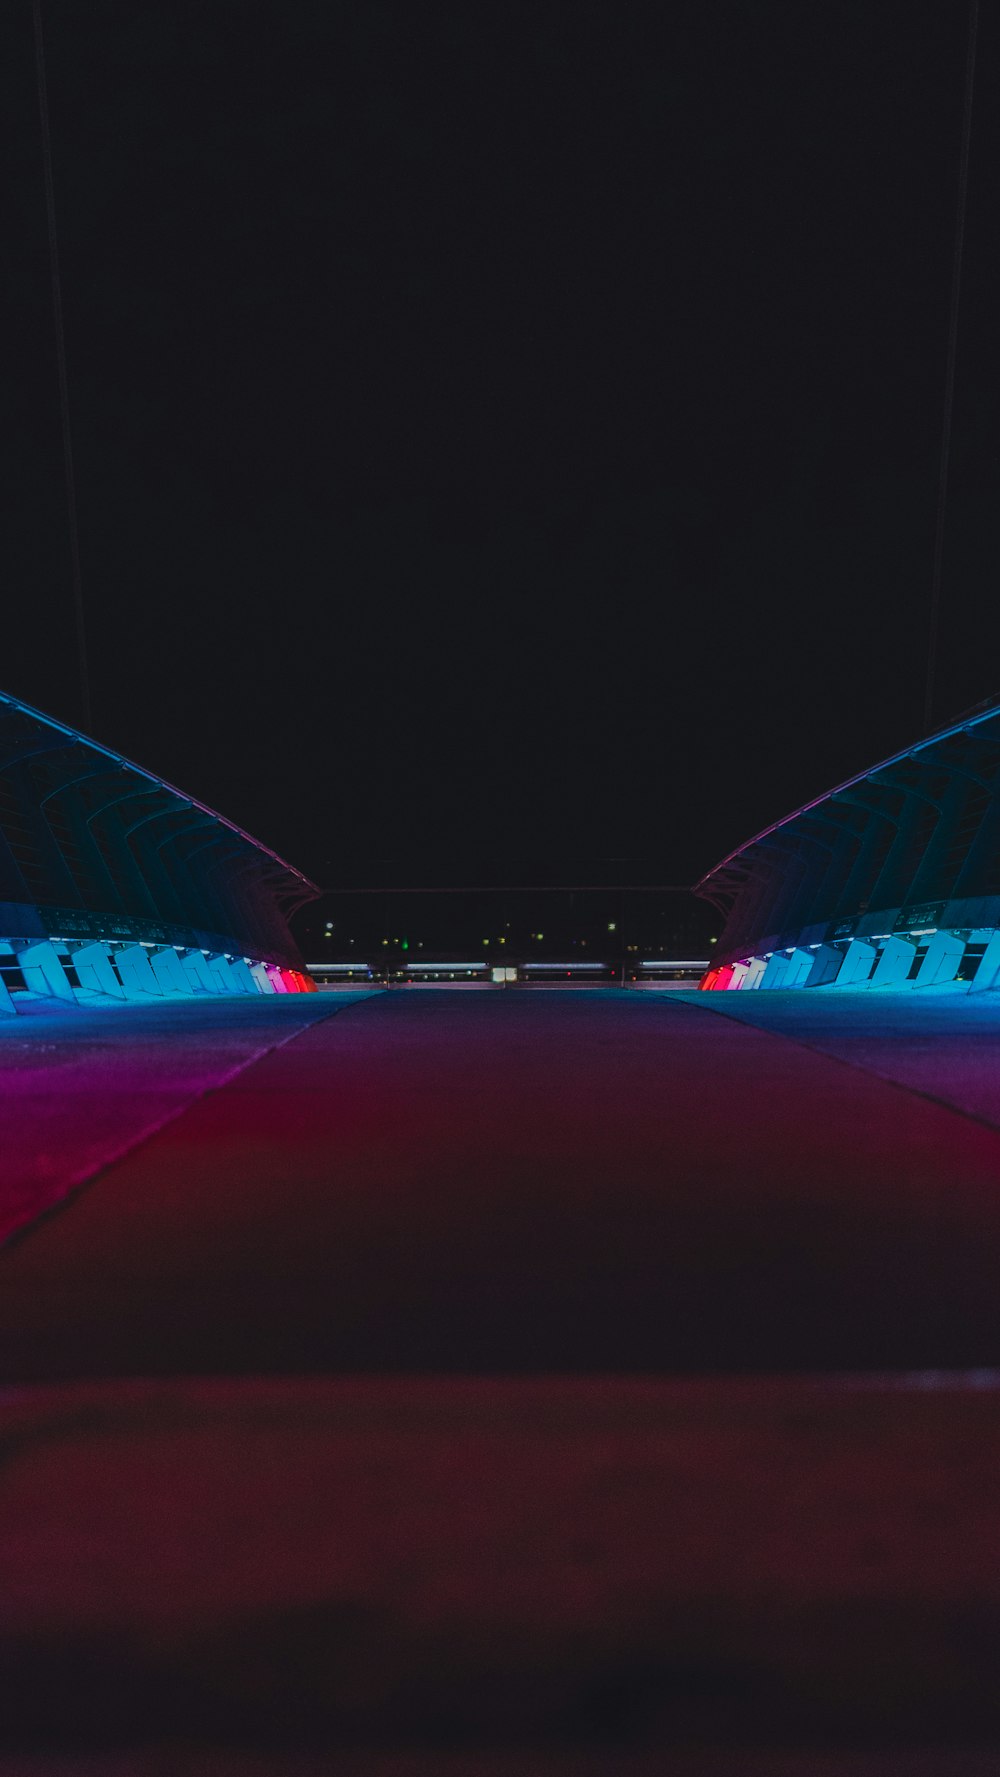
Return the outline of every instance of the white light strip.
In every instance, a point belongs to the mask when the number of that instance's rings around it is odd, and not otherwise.
[[[519,965],[526,970],[539,970],[562,971],[610,969],[615,965],[599,962],[529,962]]]
[[[640,967],[645,968],[704,968],[708,966],[708,959],[664,959],[640,962]]]

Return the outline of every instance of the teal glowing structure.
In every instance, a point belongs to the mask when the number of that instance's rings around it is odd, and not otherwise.
[[[977,991],[1000,986],[1000,703],[979,708],[775,823],[726,857],[696,885],[695,892],[718,907],[726,919],[716,958],[700,983],[704,990],[891,988]]]
[[[26,1009],[39,999],[72,1003],[238,993],[298,992],[312,989],[287,923],[292,911],[320,892],[306,877],[224,817],[122,756],[6,694],[0,693],[0,1016]]]

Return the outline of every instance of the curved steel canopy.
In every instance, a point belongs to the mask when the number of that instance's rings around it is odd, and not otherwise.
[[[718,905],[727,917],[717,956],[722,965],[804,945],[812,949],[850,936],[884,942],[887,934],[936,927],[979,932],[1000,928],[1000,704],[992,700],[806,803],[733,850],[699,880],[694,892]]]
[[[221,963],[243,956],[247,965],[290,970],[298,980],[302,963],[286,922],[294,908],[321,892],[304,874],[232,821],[121,754],[9,694],[0,692],[0,953],[15,957],[29,940],[95,941],[220,956]]]
[[[272,850],[222,814],[183,792],[163,778],[79,731],[73,729],[8,693],[0,691],[0,704],[13,708],[46,727],[68,736],[71,742],[83,744],[89,750],[114,761],[117,766],[146,779],[176,797],[185,804],[197,808],[234,832],[257,850],[267,855],[285,871],[299,879],[308,890],[311,899],[322,892],[312,881]]]

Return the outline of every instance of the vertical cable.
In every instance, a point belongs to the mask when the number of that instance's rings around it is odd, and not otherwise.
[[[91,704],[86,637],[68,382],[56,221],[50,132],[41,9],[41,0],[33,0],[34,38],[48,230],[48,237],[64,464],[71,559],[72,588],[76,630],[82,727],[89,733],[91,726]]]
[[[952,277],[937,510],[928,630],[928,643],[924,709],[924,728],[930,730],[933,714],[936,660],[941,594],[946,503],[949,471],[957,346],[958,321],[963,255],[979,5],[977,0],[971,0],[965,76],[965,90]]]

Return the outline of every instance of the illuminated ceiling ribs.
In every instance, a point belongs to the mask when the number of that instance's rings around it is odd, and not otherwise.
[[[726,921],[715,964],[701,983],[706,988],[817,986],[932,987],[976,991],[1000,985],[1000,704],[977,711],[843,784],[760,833],[706,874],[694,891],[720,908]]]
[[[40,995],[73,1004],[99,996],[123,999],[229,992],[305,991],[311,987],[288,927],[290,913],[319,892],[308,879],[232,823],[147,771],[10,696],[0,693],[0,1016],[23,1009]]]

